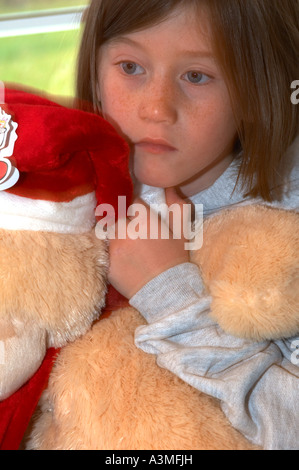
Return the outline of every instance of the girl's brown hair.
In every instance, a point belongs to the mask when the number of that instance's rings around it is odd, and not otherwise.
[[[242,158],[239,175],[244,189],[253,197],[260,196],[265,200],[272,200],[280,196],[270,190],[280,184],[282,179],[283,158],[287,149],[297,135],[299,128],[299,106],[291,103],[291,83],[299,77],[299,0],[92,0],[86,15],[85,24],[78,63],[77,94],[80,101],[87,101],[93,104],[94,111],[98,112],[97,89],[98,66],[97,61],[99,49],[105,43],[119,36],[143,29],[165,20],[176,7],[193,5],[200,8],[204,5],[210,16],[211,28],[215,52],[226,81],[239,131],[239,140],[242,150]]]

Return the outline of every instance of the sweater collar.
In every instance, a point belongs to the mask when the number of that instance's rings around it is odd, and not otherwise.
[[[220,177],[208,188],[189,198],[189,199],[194,205],[202,203],[204,216],[216,212],[222,208],[236,204],[238,204],[245,199],[241,190],[241,184],[238,184],[235,189],[240,162],[238,160],[232,162]],[[135,180],[135,190],[137,195],[145,202],[149,205],[156,204],[165,204],[166,202],[164,189],[150,186],[143,184],[138,184]]]

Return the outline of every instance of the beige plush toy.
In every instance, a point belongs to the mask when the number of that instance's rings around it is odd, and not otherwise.
[[[27,445],[28,449],[89,449],[138,450],[255,449],[255,447],[230,425],[221,410],[219,401],[199,392],[156,364],[154,357],[136,348],[134,344],[134,333],[136,328],[145,322],[137,311],[129,306],[112,312],[110,316],[99,321],[80,339],[62,349],[51,375],[48,388],[43,395]],[[299,331],[299,314],[298,310],[299,290],[298,268],[299,264],[299,217],[297,213],[270,208],[262,205],[231,209],[210,217],[204,223],[204,244],[201,250],[193,253],[192,261],[200,266],[207,291],[213,298],[211,314],[224,330],[234,335],[254,340],[271,339],[293,335]]]
[[[129,204],[132,193],[132,184],[128,169],[129,148],[108,123],[96,115],[62,107],[43,98],[20,90],[5,89],[5,105],[0,106],[0,337],[0,449],[14,450],[18,445],[36,399],[43,389],[49,368],[42,369],[48,348],[59,348],[78,338],[88,331],[105,304],[108,262],[107,242],[96,238],[94,231],[96,222],[95,211],[97,204],[106,203],[117,209],[118,195],[126,196]]]

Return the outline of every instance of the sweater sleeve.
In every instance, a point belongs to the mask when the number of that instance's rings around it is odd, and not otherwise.
[[[266,342],[256,343],[226,334],[209,316],[211,298],[205,295],[199,269],[194,263],[184,263],[166,271],[150,281],[130,300],[130,304],[141,312],[148,324],[136,329],[135,340],[137,347],[156,356],[158,365],[169,370],[200,391],[220,400],[223,411],[234,427],[244,434],[246,438],[265,449],[298,449],[299,413],[299,370],[294,349],[299,342],[296,338],[288,341]]]

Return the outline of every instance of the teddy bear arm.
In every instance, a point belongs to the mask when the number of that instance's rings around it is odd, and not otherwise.
[[[96,239],[94,232],[90,232],[78,235],[40,232],[0,230],[0,253],[2,260],[0,267],[0,319],[20,322],[37,325],[41,329],[47,332],[48,347],[61,347],[85,333],[90,327],[94,320],[98,317],[105,302],[108,256],[107,247],[104,241]]]
[[[48,331],[48,347],[62,347],[85,334],[91,327],[95,320],[99,318],[106,302],[108,261],[108,248],[105,241],[97,239],[94,232],[78,236],[69,236],[67,241],[64,236],[60,241],[62,247],[55,255],[55,250],[51,250],[53,268],[51,278],[51,288],[48,296],[42,296],[52,301],[47,303],[48,311],[44,308],[41,318],[43,327]],[[53,274],[55,270],[56,259],[60,269]],[[57,241],[57,236],[52,233],[52,238]],[[63,252],[63,263],[61,263],[61,252]]]
[[[298,213],[261,205],[252,205],[224,211],[208,220],[204,225],[204,247],[195,256],[195,261],[200,266],[207,289],[212,296],[211,315],[225,331],[236,336],[261,341],[293,336],[299,332],[299,313],[298,309],[299,297],[299,217]]]

